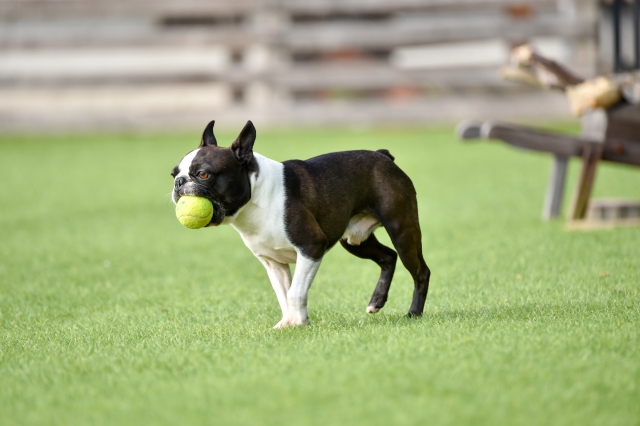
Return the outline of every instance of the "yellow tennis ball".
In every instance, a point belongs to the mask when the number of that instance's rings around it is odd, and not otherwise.
[[[198,229],[204,227],[211,221],[214,211],[212,203],[206,198],[191,196],[182,196],[178,201],[176,205],[176,215],[181,224],[190,229]]]

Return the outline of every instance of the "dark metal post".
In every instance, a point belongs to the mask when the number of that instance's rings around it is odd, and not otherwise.
[[[634,21],[634,34],[635,38],[634,42],[635,50],[635,58],[634,69],[640,69],[640,0],[635,0],[633,5]]]
[[[612,4],[611,10],[612,16],[613,38],[614,46],[613,44],[614,62],[614,72],[621,72],[623,68],[621,54],[621,45],[620,41],[621,25],[621,6],[622,0],[614,0]]]

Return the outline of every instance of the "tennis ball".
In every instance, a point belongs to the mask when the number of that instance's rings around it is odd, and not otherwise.
[[[214,210],[212,203],[206,198],[191,196],[182,196],[178,201],[176,205],[176,215],[181,224],[190,229],[198,229],[208,225],[212,218]]]

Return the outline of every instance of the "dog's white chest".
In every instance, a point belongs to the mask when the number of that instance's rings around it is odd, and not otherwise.
[[[268,159],[254,152],[259,168],[258,177],[252,177],[252,196],[251,200],[230,223],[240,234],[245,244],[255,256],[269,258],[281,263],[295,263],[297,256],[295,249],[287,237],[284,223],[285,209],[284,171],[282,164]]]
[[[295,263],[297,256],[295,249],[288,240],[285,235],[277,232],[272,232],[274,229],[267,229],[257,233],[243,233],[240,229],[236,228],[239,232],[245,244],[252,252],[255,256],[269,258],[281,263]]]

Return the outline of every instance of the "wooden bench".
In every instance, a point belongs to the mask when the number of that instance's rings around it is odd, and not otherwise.
[[[563,198],[568,161],[570,157],[581,157],[582,167],[568,216],[569,221],[583,220],[586,215],[599,160],[640,166],[640,105],[621,104],[608,110],[598,109],[582,116],[581,136],[573,136],[550,132],[514,124],[496,121],[463,121],[457,127],[457,133],[463,140],[490,139],[501,140],[515,147],[552,154],[554,158],[550,179],[543,210],[543,218],[548,219],[559,217]]]

